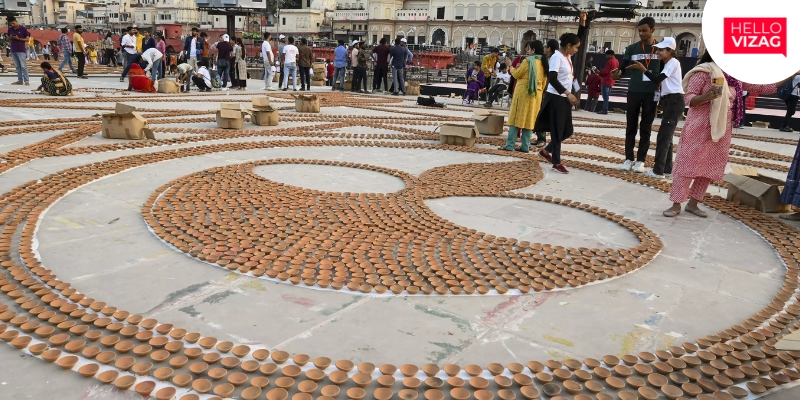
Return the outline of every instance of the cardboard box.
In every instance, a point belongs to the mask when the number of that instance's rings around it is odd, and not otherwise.
[[[319,98],[315,95],[293,95],[296,100],[295,104],[297,112],[310,113],[320,113],[320,102]]]
[[[245,110],[251,117],[251,123],[261,126],[275,126],[279,124],[279,115],[278,110],[269,107],[265,109],[251,109]]]
[[[270,104],[270,100],[269,97],[265,96],[256,96],[252,98],[252,103],[253,107],[257,109],[260,108],[271,108]]]
[[[476,141],[478,134],[478,130],[474,126],[450,123],[446,123],[439,126],[440,143],[445,144],[469,147],[473,147]]]
[[[325,79],[321,80],[317,80],[313,79],[311,81],[311,86],[326,86],[326,81]]]
[[[774,346],[775,350],[790,351],[796,351],[800,350],[800,331],[796,331],[782,337]]]
[[[180,93],[181,86],[175,81],[169,78],[164,78],[157,81],[157,93]]]
[[[416,96],[420,95],[420,83],[418,82],[407,82],[405,83],[406,87],[406,95],[412,96]]]
[[[504,115],[487,110],[478,109],[474,111],[475,126],[480,134],[487,135],[499,135],[503,133],[504,121]]]
[[[239,104],[222,103],[216,114],[216,121],[219,127],[225,129],[242,129],[244,122],[244,115]]]
[[[127,105],[118,102],[115,107],[115,113],[102,114],[102,135],[104,138],[117,139],[128,139],[132,140],[155,139],[153,132],[149,128],[147,121],[141,114],[135,111],[135,107]]]
[[[742,204],[750,206],[762,212],[769,213],[780,213],[791,212],[791,205],[785,204],[780,201],[780,196],[785,184],[784,181],[759,174],[757,168],[733,166],[733,172],[724,176],[723,180],[729,184],[727,195],[727,200],[732,201],[737,200]]]

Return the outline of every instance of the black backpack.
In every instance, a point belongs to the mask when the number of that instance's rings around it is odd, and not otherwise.
[[[435,99],[431,96],[427,97],[422,96],[418,96],[417,103],[418,105],[427,106],[434,106],[436,103]]]

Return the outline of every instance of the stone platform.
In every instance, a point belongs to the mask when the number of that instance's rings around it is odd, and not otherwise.
[[[26,93],[23,87],[0,85],[0,237],[0,339],[0,399],[139,399],[136,390],[167,398],[315,398],[340,392],[336,398],[549,398],[551,394],[582,400],[675,395],[726,400],[728,395],[774,399],[798,398],[796,360],[800,354],[771,351],[774,338],[797,328],[797,227],[725,200],[725,185],[712,185],[705,203],[709,219],[683,214],[674,219],[664,218],[670,184],[614,169],[622,160],[624,117],[575,112],[576,135],[563,146],[569,175],[560,175],[535,154],[497,151],[506,138],[483,136],[473,148],[441,146],[434,131],[441,122],[471,122],[472,109],[452,101],[446,109],[416,107],[415,98],[341,93],[315,87],[323,106],[320,114],[296,114],[292,92],[263,92],[257,80],[245,91],[158,95],[118,92],[122,84],[112,77],[73,81],[76,96],[57,98]],[[748,128],[735,131],[730,165],[757,165],[763,174],[784,179],[798,135]],[[252,96],[267,94],[280,110],[281,125],[263,128],[246,122],[242,130],[218,130],[213,116],[220,103],[249,103]],[[134,105],[148,118],[157,140],[131,141],[102,139],[97,114],[110,111],[116,101]]]

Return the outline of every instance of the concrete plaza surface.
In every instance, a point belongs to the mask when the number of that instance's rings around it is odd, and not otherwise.
[[[353,162],[399,170],[417,176],[433,168],[455,164],[504,162],[519,160],[496,155],[404,148],[339,146],[335,147],[285,147],[217,153],[173,159],[127,170],[82,186],[57,201],[42,218],[36,236],[42,264],[83,293],[125,310],[222,340],[296,353],[379,364],[477,364],[559,360],[652,352],[732,327],[768,304],[783,283],[785,268],[774,249],[753,231],[732,217],[710,210],[706,220],[685,213],[671,220],[660,214],[669,206],[668,195],[651,188],[576,169],[562,176],[542,162],[543,180],[518,192],[566,198],[606,209],[645,225],[663,241],[664,249],[651,263],[633,273],[576,289],[518,295],[424,296],[377,297],[345,291],[324,291],[245,276],[198,261],[170,248],[148,228],[140,208],[159,187],[175,179],[210,168],[275,158],[296,158]],[[450,197],[426,201],[427,207],[451,222],[492,235],[568,247],[627,248],[638,244],[637,237],[613,222],[576,209],[521,199],[493,197]],[[0,346],[0,399],[135,399],[141,397],[46,363],[8,346]],[[405,188],[402,180],[379,172],[333,166],[284,164],[258,167],[253,172],[270,180],[314,190],[360,193],[391,193]],[[0,174],[0,193],[65,169],[122,156],[167,150],[161,147],[39,158]],[[323,114],[404,117],[406,111],[445,116],[470,117],[471,110],[457,105],[457,99],[447,99],[452,106],[444,109],[393,108],[389,103],[382,112],[344,105],[323,108]],[[27,119],[90,117],[98,110],[38,108],[4,108],[0,121]],[[61,130],[0,136],[0,155],[56,136]],[[194,103],[184,95],[174,102],[130,102],[137,107],[176,110],[216,110],[219,102]],[[734,138],[734,143],[786,156],[795,154],[792,145]],[[71,81],[76,89],[122,87],[115,77]],[[565,144],[564,151],[622,158],[614,151],[582,144]],[[576,127],[578,132],[624,138],[624,127]],[[745,127],[738,134],[796,140],[798,135]],[[44,97],[26,94],[3,79],[0,100]],[[765,399],[800,399],[800,389],[780,387],[765,394]],[[113,103],[96,103],[93,91],[75,91],[83,105],[107,107]],[[340,128],[341,133],[403,133],[362,126]],[[216,140],[211,143],[297,139],[278,136]],[[68,145],[76,147],[109,143],[98,134]],[[214,122],[180,123],[181,128],[217,128]],[[262,95],[263,82],[250,80],[247,93]],[[762,169],[763,174],[783,179],[785,172]],[[282,122],[277,128],[308,125],[300,122]],[[179,148],[210,144],[202,141],[175,145]],[[374,107],[382,107],[383,95],[373,95]],[[607,115],[605,121],[624,121],[624,115]],[[597,118],[602,116],[578,111],[574,117]],[[712,185],[710,193],[725,196],[725,190]],[[190,134],[167,133],[158,138],[183,137]],[[244,129],[275,129],[247,124]],[[231,99],[223,92],[211,98]],[[413,105],[415,98],[408,97],[403,105]],[[292,104],[278,99],[279,107]],[[414,127],[432,131],[436,126]],[[115,94],[122,103],[127,95]]]

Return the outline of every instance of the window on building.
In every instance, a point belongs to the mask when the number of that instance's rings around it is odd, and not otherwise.
[[[445,7],[438,7],[437,10],[437,14],[436,19],[441,20],[445,19]]]
[[[532,3],[528,5],[527,10],[527,20],[530,21],[536,21],[536,19],[537,11],[535,7]]]
[[[481,5],[480,8],[480,19],[483,20],[489,20],[490,10],[490,9],[489,5]]]
[[[467,7],[467,14],[466,19],[472,21],[476,20],[477,11],[477,7],[473,4]]]
[[[508,21],[512,21],[516,20],[516,5],[514,4],[509,4],[506,8],[506,20]]]
[[[463,20],[464,18],[464,6],[460,4],[459,4],[455,6],[455,20]]]
[[[501,21],[502,19],[503,8],[501,4],[495,4],[492,8],[492,15],[491,19],[494,21]]]
[[[284,16],[282,19],[282,23],[280,24],[285,25],[286,25],[286,19]]]
[[[384,19],[390,19],[391,17],[391,12],[390,8],[386,7],[384,11]]]

